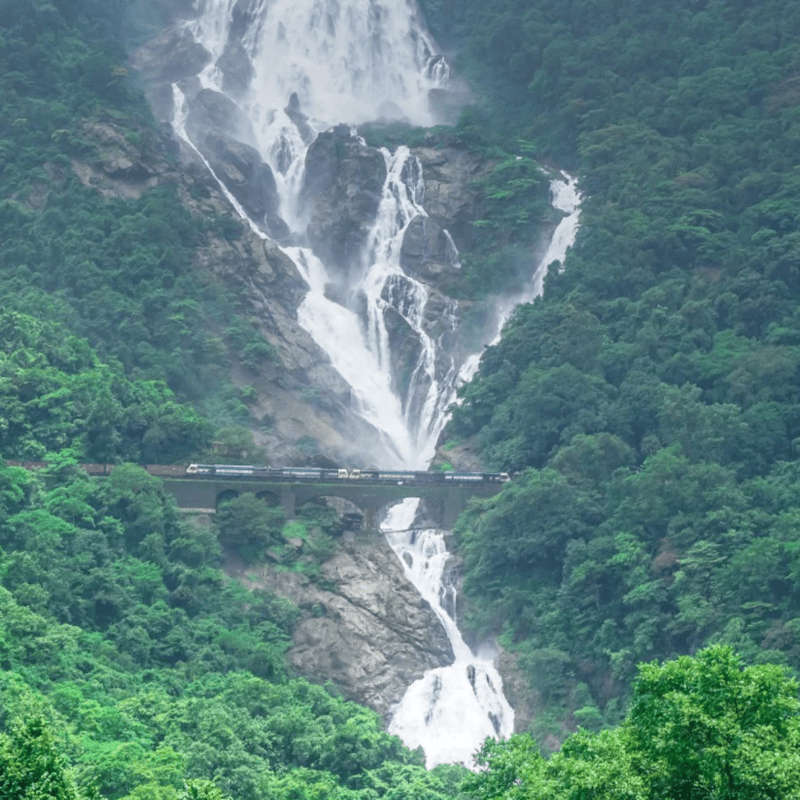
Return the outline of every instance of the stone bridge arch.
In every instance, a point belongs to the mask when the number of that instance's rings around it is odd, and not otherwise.
[[[281,500],[280,495],[278,492],[270,490],[261,490],[259,491],[255,491],[256,497],[267,503],[271,507],[277,507],[281,505]]]
[[[346,497],[328,487],[324,487],[319,493],[297,502],[296,507],[296,513],[319,501],[324,501],[328,507],[332,507],[337,513],[344,530],[365,527],[369,527],[369,512],[365,509],[351,497]]]
[[[437,527],[450,529],[461,511],[465,508],[470,497],[488,497],[498,493],[502,487],[500,483],[470,484],[434,482],[382,482],[354,480],[305,481],[273,480],[257,477],[240,478],[225,476],[165,476],[165,488],[174,495],[181,509],[215,513],[220,503],[249,491],[274,504],[278,500],[288,519],[293,519],[296,509],[315,498],[324,497],[340,498],[352,502],[363,514],[365,527],[374,528],[382,510],[390,504],[406,498],[421,498],[424,504],[427,518]]]
[[[217,493],[215,503],[215,507],[218,511],[221,505],[239,497],[240,493],[239,491],[232,489],[225,489]]]

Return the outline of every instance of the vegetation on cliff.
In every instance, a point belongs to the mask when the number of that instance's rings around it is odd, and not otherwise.
[[[531,243],[526,226],[542,212],[541,179],[530,154],[579,170],[585,195],[583,233],[563,272],[550,271],[545,298],[518,311],[454,415],[451,436],[476,438],[488,465],[522,472],[500,497],[472,507],[457,530],[475,627],[501,632],[543,701],[534,731],[540,739],[580,724],[559,755],[544,761],[525,737],[483,749],[486,770],[462,784],[461,768],[424,769],[422,757],[382,732],[379,717],[326,689],[288,676],[284,656],[298,610],[269,592],[246,592],[221,573],[221,545],[213,530],[183,520],[158,481],[134,466],[119,467],[106,481],[91,480],[75,466],[78,460],[179,460],[207,446],[214,427],[195,408],[223,420],[244,413],[240,396],[225,386],[227,350],[257,360],[266,349],[222,286],[190,266],[210,227],[235,238],[237,225],[192,217],[169,185],[110,200],[80,180],[74,170],[100,157],[85,125],[112,121],[132,145],[159,140],[144,101],[126,73],[118,34],[126,3],[90,0],[0,0],[0,456],[50,460],[42,472],[0,467],[0,800],[24,797],[197,800],[609,797],[788,797],[799,792],[797,687],[777,665],[800,668],[798,440],[800,341],[795,197],[800,13],[785,0],[651,3],[496,0],[423,0],[435,29],[461,46],[463,70],[488,97],[450,135],[491,155],[498,167],[484,182],[483,242],[464,264],[470,297],[504,285]],[[315,568],[282,545],[281,514],[248,500],[232,505],[218,520],[222,541],[246,558],[272,545],[285,568]],[[724,647],[641,671],[624,712],[637,662],[695,652],[708,641],[733,645],[750,668]],[[314,519],[313,548],[330,548],[329,520]]]
[[[422,0],[435,32],[458,46],[459,66],[482,93],[486,134],[532,141],[538,155],[578,172],[584,197],[581,233],[562,271],[550,270],[543,298],[518,310],[499,345],[485,354],[477,379],[465,389],[448,434],[453,439],[473,438],[488,466],[521,473],[502,497],[476,506],[462,522],[458,533],[475,627],[501,632],[556,720],[595,728],[619,719],[637,662],[693,652],[707,642],[731,643],[750,664],[771,661],[800,668],[797,541],[800,488],[798,468],[800,335],[797,215],[800,11],[786,0],[697,2],[548,2]],[[536,734],[559,731],[542,714]]]
[[[87,340],[111,371],[159,386],[156,391],[192,402],[219,423],[246,419],[248,411],[228,380],[230,353],[238,354],[245,363],[269,350],[245,318],[235,319],[240,305],[218,278],[192,267],[193,256],[215,230],[235,237],[239,224],[195,217],[178,201],[176,186],[164,183],[126,197],[105,197],[78,177],[80,167],[102,164],[103,155],[92,132],[105,129],[117,131],[135,153],[154,151],[168,158],[142,93],[136,89],[125,67],[126,55],[115,34],[126,3],[7,1],[0,2],[0,302],[6,312],[16,310],[47,324],[57,323],[72,336]],[[125,178],[148,179],[146,165],[130,160],[105,167]],[[172,460],[167,451],[157,457]],[[135,458],[131,452],[113,454]]]

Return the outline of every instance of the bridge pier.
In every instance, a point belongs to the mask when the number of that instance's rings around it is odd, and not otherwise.
[[[452,530],[461,512],[466,507],[469,496],[468,492],[458,487],[444,495],[442,503],[442,511],[441,515],[442,527],[446,530]]]
[[[364,530],[378,530],[378,527],[376,519],[378,509],[372,506],[367,506],[362,508],[364,515]]]
[[[280,502],[286,518],[288,520],[294,519],[296,514],[296,495],[292,485],[281,485],[280,490]]]

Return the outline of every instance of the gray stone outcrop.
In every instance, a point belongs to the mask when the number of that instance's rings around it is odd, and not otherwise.
[[[322,681],[330,680],[350,698],[371,707],[387,718],[410,684],[430,669],[452,663],[453,653],[445,632],[434,612],[406,579],[398,559],[381,535],[361,536],[348,547],[341,549],[321,567],[321,576],[331,588],[325,590],[298,572],[279,572],[268,566],[258,569],[238,567],[229,562],[228,571],[249,588],[268,588],[298,604],[305,614],[295,628],[289,659],[298,674]]]
[[[211,133],[203,137],[203,151],[215,173],[244,208],[250,218],[261,222],[278,216],[279,200],[275,179],[271,169],[263,160],[256,149],[227,135],[218,133]]]
[[[414,148],[413,152],[422,163],[425,186],[425,209],[431,220],[441,228],[448,230],[459,250],[466,250],[472,247],[476,240],[476,232],[472,222],[483,217],[482,193],[473,183],[489,172],[490,165],[477,154],[464,149],[449,147],[444,149],[424,148]]]
[[[362,144],[346,125],[339,125],[319,135],[307,152],[302,199],[308,214],[307,236],[317,255],[329,265],[335,267],[343,278],[350,276],[359,268],[362,251],[369,231],[378,211],[386,176],[385,161],[380,151]]]
[[[431,218],[418,215],[409,224],[404,235],[400,255],[400,264],[406,272],[428,282],[435,282],[444,275],[453,275],[458,273],[458,267],[454,252],[445,232],[441,225]]]

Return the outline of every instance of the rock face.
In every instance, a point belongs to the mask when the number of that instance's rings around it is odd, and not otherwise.
[[[256,571],[230,561],[226,570],[249,588],[267,588],[297,603],[305,613],[295,629],[289,657],[298,674],[320,680],[330,680],[350,698],[371,707],[387,718],[410,684],[429,669],[452,663],[453,654],[445,632],[434,613],[404,576],[400,563],[381,535],[360,537],[322,565],[322,577],[334,587],[331,591],[321,588],[299,573],[277,572],[267,565]]]
[[[272,170],[263,160],[256,149],[222,133],[208,133],[202,139],[203,150],[213,171],[243,207],[250,218],[262,223],[270,235],[279,240],[288,238],[290,232],[278,213],[280,203],[275,180]]]
[[[197,75],[212,59],[211,54],[200,44],[195,41],[194,37],[188,29],[180,27],[170,29],[149,41],[146,46],[136,50],[132,56],[132,65],[138,70],[146,70],[151,80],[173,83]]]
[[[254,68],[240,40],[230,38],[226,44],[225,49],[216,64],[223,73],[223,89],[236,97],[243,95],[248,87],[254,75]]]
[[[186,121],[186,128],[193,141],[197,142],[210,133],[225,134],[243,142],[252,142],[255,138],[249,119],[233,101],[225,95],[210,89],[202,89],[193,92],[191,85],[184,85],[184,89],[191,100],[191,109]]]
[[[482,196],[473,183],[488,173],[490,165],[476,154],[462,149],[450,147],[445,149],[421,148],[412,149],[423,167],[425,190],[424,206],[431,222],[448,231],[458,249],[463,251],[470,248],[475,244],[476,236],[472,221],[483,218]]]
[[[236,104],[223,94],[204,88],[192,95],[191,110],[186,121],[187,131],[215,174],[244,209],[248,216],[260,225],[268,235],[281,242],[288,241],[290,234],[288,227],[279,214],[280,201],[272,169],[265,163],[257,150],[242,140],[254,139],[249,121]]]
[[[456,249],[443,228],[432,219],[420,215],[411,220],[404,235],[400,255],[400,264],[406,272],[426,281],[435,281],[445,274],[457,274],[459,268]]]
[[[307,152],[302,198],[308,213],[308,238],[315,252],[324,262],[337,268],[343,277],[351,275],[360,265],[361,254],[371,225],[377,214],[387,173],[384,158],[380,151],[362,144],[346,125],[340,125],[319,135]]]

